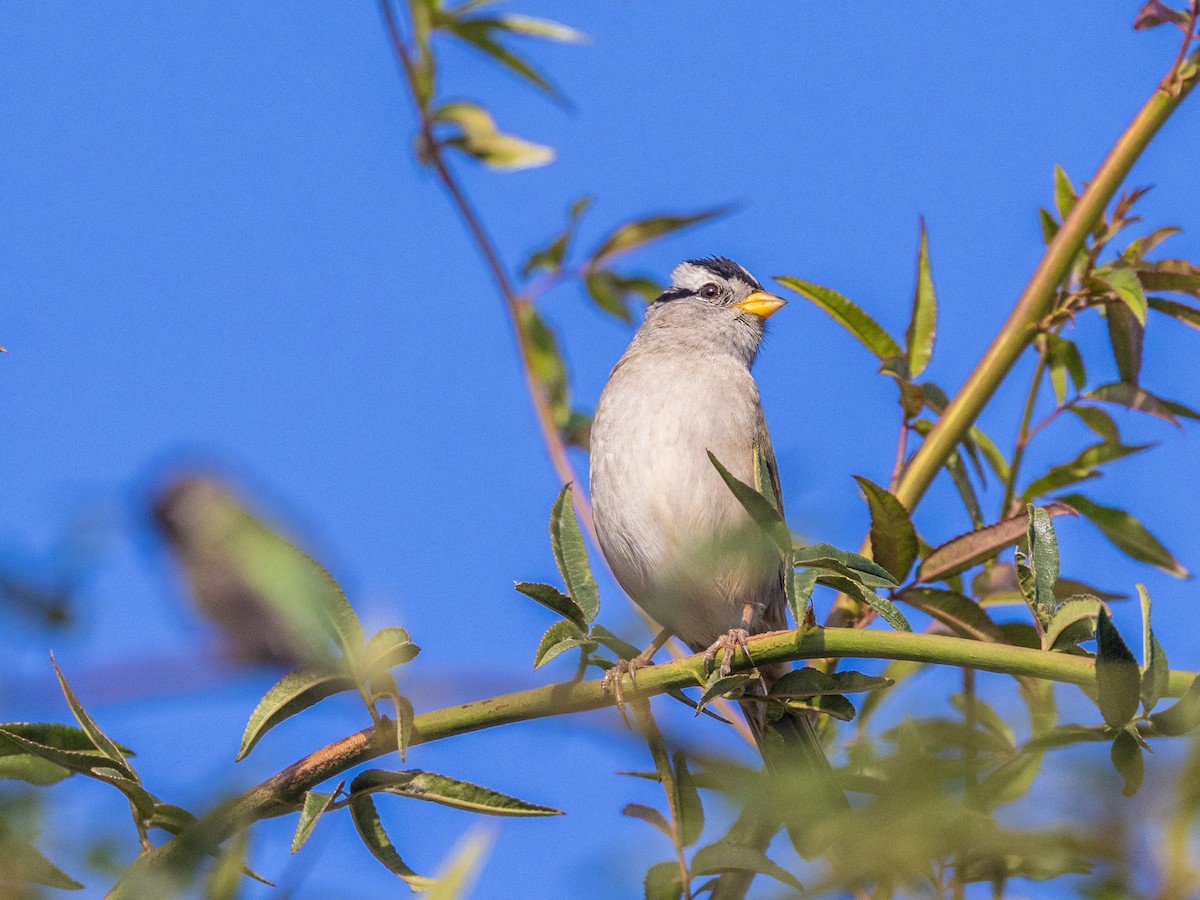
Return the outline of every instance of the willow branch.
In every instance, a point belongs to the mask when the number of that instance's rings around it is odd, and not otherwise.
[[[748,642],[753,662],[739,649],[732,662],[734,672],[786,661],[829,658],[877,658],[953,666],[1095,688],[1095,666],[1092,658],[947,636],[857,629],[811,629],[768,633],[751,637]],[[126,886],[155,868],[172,865],[182,853],[195,852],[198,840],[202,849],[213,850],[234,831],[259,820],[297,811],[305,793],[333,776],[396,750],[395,724],[385,719],[381,724],[350,735],[307,756],[199,820],[180,835],[141,857],[113,892],[112,897],[132,897]],[[613,706],[612,693],[606,692],[600,679],[549,685],[483,699],[416,715],[409,747],[500,726]],[[671,690],[699,686],[704,680],[703,654],[696,655],[639,670],[636,683],[627,674],[621,686],[625,697],[652,696]],[[1197,677],[1196,672],[1172,671],[1166,696],[1180,697]]]

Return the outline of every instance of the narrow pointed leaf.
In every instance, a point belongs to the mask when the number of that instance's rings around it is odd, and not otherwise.
[[[372,798],[365,793],[351,797],[349,804],[352,818],[362,840],[372,854],[390,871],[402,879],[415,891],[427,891],[436,883],[435,879],[419,875],[406,865],[394,847],[383,826]]]
[[[1097,526],[1111,542],[1130,557],[1157,567],[1177,577],[1189,578],[1189,571],[1135,518],[1123,510],[1103,506],[1080,494],[1069,494],[1058,498],[1073,507]]]
[[[351,785],[351,799],[361,794],[384,792],[429,801],[461,810],[490,815],[524,817],[563,815],[562,811],[549,807],[530,803],[481,786],[435,773],[419,770],[393,772],[375,769],[363,772],[354,779]]]
[[[1159,297],[1149,297],[1148,302],[1149,308],[1159,312],[1195,329],[1200,330],[1200,309]]]
[[[587,552],[576,516],[572,496],[571,486],[567,485],[562,489],[552,509],[550,529],[552,547],[557,565],[567,587],[571,598],[579,608],[588,624],[594,620],[599,610],[599,597],[597,584],[592,574]]]
[[[1155,444],[1125,445],[1108,442],[1104,442],[1087,447],[1072,461],[1052,467],[1047,473],[1029,484],[1021,494],[1023,500],[1030,501],[1069,485],[1099,476],[1099,466],[1151,448]]]
[[[756,848],[724,841],[720,841],[697,850],[692,861],[691,870],[693,875],[698,876],[720,874],[726,872],[742,872],[766,875],[798,891],[804,890],[800,882],[789,872],[771,860]]]
[[[340,692],[355,689],[355,680],[343,672],[323,669],[310,669],[288,674],[275,684],[260,701],[251,715],[244,732],[237,760],[244,759],[266,732],[281,722],[326,698]]]
[[[904,580],[919,552],[917,538],[907,510],[895,496],[864,477],[854,476],[867,499],[871,516],[870,534],[873,558],[899,581]]]
[[[1149,714],[1157,703],[1167,692],[1170,672],[1166,653],[1153,631],[1151,624],[1151,603],[1149,595],[1144,585],[1138,583],[1137,587],[1142,614],[1143,626],[1143,670],[1141,686],[1141,696],[1144,712]]]
[[[1055,204],[1060,217],[1065,220],[1073,209],[1078,197],[1069,177],[1061,165],[1056,164],[1054,171],[1054,182]]]
[[[1136,714],[1140,700],[1141,673],[1135,658],[1113,624],[1107,610],[1102,607],[1098,614],[1096,635],[1098,648],[1096,662],[1097,703],[1107,725],[1112,728],[1123,728]]]
[[[290,851],[293,855],[301,848],[311,835],[317,821],[332,803],[337,791],[330,793],[323,793],[312,791],[306,793],[297,826],[291,844]]]
[[[1154,291],[1165,291],[1185,294],[1200,299],[1200,268],[1183,259],[1167,259],[1140,266],[1137,271],[1138,279],[1145,290]]]
[[[21,889],[23,885],[41,885],[64,890],[83,890],[84,885],[74,880],[51,862],[26,839],[0,819],[0,855],[4,860],[0,873],[6,888],[6,895],[16,898],[36,895]]]
[[[1082,396],[1087,399],[1110,403],[1151,415],[1178,426],[1178,419],[1167,403],[1143,389],[1125,382],[1115,382],[1099,386]]]
[[[584,629],[588,624],[581,609],[572,599],[551,585],[538,583],[516,582],[514,586],[517,591],[527,596],[564,618]]]
[[[700,211],[693,214],[671,214],[654,216],[631,222],[621,226],[606,237],[592,254],[590,262],[594,265],[615,255],[629,250],[671,233],[725,215],[729,210],[728,206]]]
[[[1122,730],[1116,737],[1111,747],[1110,756],[1114,767],[1123,779],[1123,794],[1128,797],[1137,793],[1141,786],[1144,776],[1144,766],[1143,751],[1137,740],[1126,730]]]
[[[769,537],[785,558],[792,553],[792,538],[783,518],[771,501],[756,490],[730,473],[711,451],[707,451],[708,457],[722,479],[753,520]]]
[[[998,626],[977,603],[958,592],[940,589],[915,587],[906,589],[898,594],[898,598],[937,620],[962,636],[984,641],[1003,642],[1003,634]]]
[[[0,751],[8,755],[30,755],[59,766],[72,772],[91,776],[96,772],[102,770],[118,771],[110,758],[94,750],[70,750],[48,745],[26,737],[19,723],[12,726],[4,725],[0,726]]]
[[[1142,364],[1145,327],[1127,307],[1118,305],[1108,306],[1106,317],[1110,343],[1121,381],[1136,385],[1139,381]]]
[[[870,676],[863,673],[850,671],[840,671],[828,673],[809,665],[786,673],[771,688],[771,696],[788,699],[804,699],[829,694],[838,694],[868,692],[887,688],[895,684],[891,678]]]
[[[683,846],[690,846],[698,840],[704,827],[704,812],[700,797],[693,778],[687,767],[686,756],[683,751],[677,751],[673,756],[674,781],[679,819],[679,830],[680,840]]]
[[[1061,226],[1052,213],[1044,208],[1039,208],[1039,223],[1041,227],[1042,234],[1045,246],[1049,246],[1057,234]]]
[[[878,322],[862,309],[844,296],[827,288],[789,276],[777,276],[775,280],[809,300],[827,313],[846,329],[882,361],[894,357],[903,357],[904,353],[899,345]]]
[[[963,534],[948,541],[928,553],[918,569],[916,579],[920,582],[938,581],[951,577],[996,556],[999,552],[1019,542],[1026,534],[1029,519],[1027,514],[1022,513],[981,529]],[[1066,515],[1077,515],[1076,511],[1064,503],[1052,502],[1043,507],[1050,518]]]
[[[105,734],[86,711],[65,678],[52,653],[51,661],[63,693],[74,716],[82,729],[88,736],[95,748],[113,762],[116,769],[129,777],[137,779],[132,770],[125,761],[124,755],[118,745]]]
[[[887,623],[897,630],[911,632],[911,626],[903,615],[891,601],[877,594],[860,583],[840,575],[822,575],[817,578],[818,582],[840,591],[872,608]]]
[[[1179,736],[1190,733],[1200,725],[1200,677],[1198,677],[1176,703],[1162,711],[1154,713],[1149,716],[1150,723],[1160,735]]]
[[[937,304],[928,251],[928,235],[923,217],[920,224],[920,241],[917,262],[917,273],[910,322],[906,333],[907,359],[911,378],[916,378],[923,372],[932,355],[936,332]]]
[[[1121,439],[1117,424],[1109,414],[1103,410],[1096,407],[1082,406],[1070,406],[1070,411],[1081,420],[1083,424],[1108,443],[1120,443]]]
[[[1091,278],[1109,289],[1125,306],[1134,317],[1137,323],[1144,327],[1148,305],[1142,285],[1133,268],[1110,266],[1094,269]]]
[[[656,809],[642,804],[630,803],[621,808],[622,815],[646,822],[658,830],[670,840],[674,838],[671,828],[663,813]]]
[[[449,862],[442,867],[437,877],[436,882],[427,895],[428,900],[467,900],[470,889],[478,877],[495,838],[491,831],[477,826],[460,841]]]
[[[1077,392],[1081,390],[1086,382],[1086,372],[1081,355],[1075,343],[1052,334],[1046,334],[1044,338],[1046,345],[1046,358],[1057,399],[1060,405],[1065,401],[1067,394],[1067,381],[1068,375]]]
[[[495,17],[496,21],[500,23],[504,29],[519,34],[567,43],[586,43],[589,37],[584,33],[555,21],[520,14],[510,13]]]
[[[1028,506],[1028,528],[1026,533],[1025,552],[1018,551],[1016,568],[1021,591],[1043,630],[1050,621],[1056,606],[1054,585],[1059,573],[1059,554],[1051,518],[1044,508]]]
[[[898,581],[884,568],[877,562],[859,554],[838,549],[827,543],[819,543],[794,548],[794,564],[799,566],[831,569],[859,581],[869,587],[894,587],[899,585]]]

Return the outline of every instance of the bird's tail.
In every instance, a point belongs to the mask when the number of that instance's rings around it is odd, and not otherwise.
[[[814,714],[784,710],[775,714],[762,699],[743,699],[741,706],[759,749],[772,782],[772,794],[797,851],[806,858],[814,857],[826,849],[823,825],[832,817],[848,813],[851,808],[823,748],[815,727]],[[764,674],[764,683],[769,686],[781,673]]]

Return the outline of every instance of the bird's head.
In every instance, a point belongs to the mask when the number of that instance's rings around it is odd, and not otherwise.
[[[670,286],[647,309],[646,325],[655,329],[667,329],[681,341],[693,342],[702,341],[730,350],[745,358],[747,365],[753,362],[765,330],[765,320],[785,305],[786,301],[764,290],[760,282],[742,266],[726,257],[715,257],[687,260],[672,270]]]

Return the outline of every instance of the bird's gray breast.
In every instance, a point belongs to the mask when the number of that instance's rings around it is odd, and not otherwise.
[[[591,443],[591,489],[597,534],[605,556],[624,589],[657,621],[694,647],[706,646],[724,632],[739,625],[744,604],[766,605],[779,590],[779,562],[707,457],[710,450],[735,477],[753,485],[754,445],[768,442],[756,387],[746,365],[737,359],[682,351],[671,353],[627,353],[612,374],[597,407]]]

